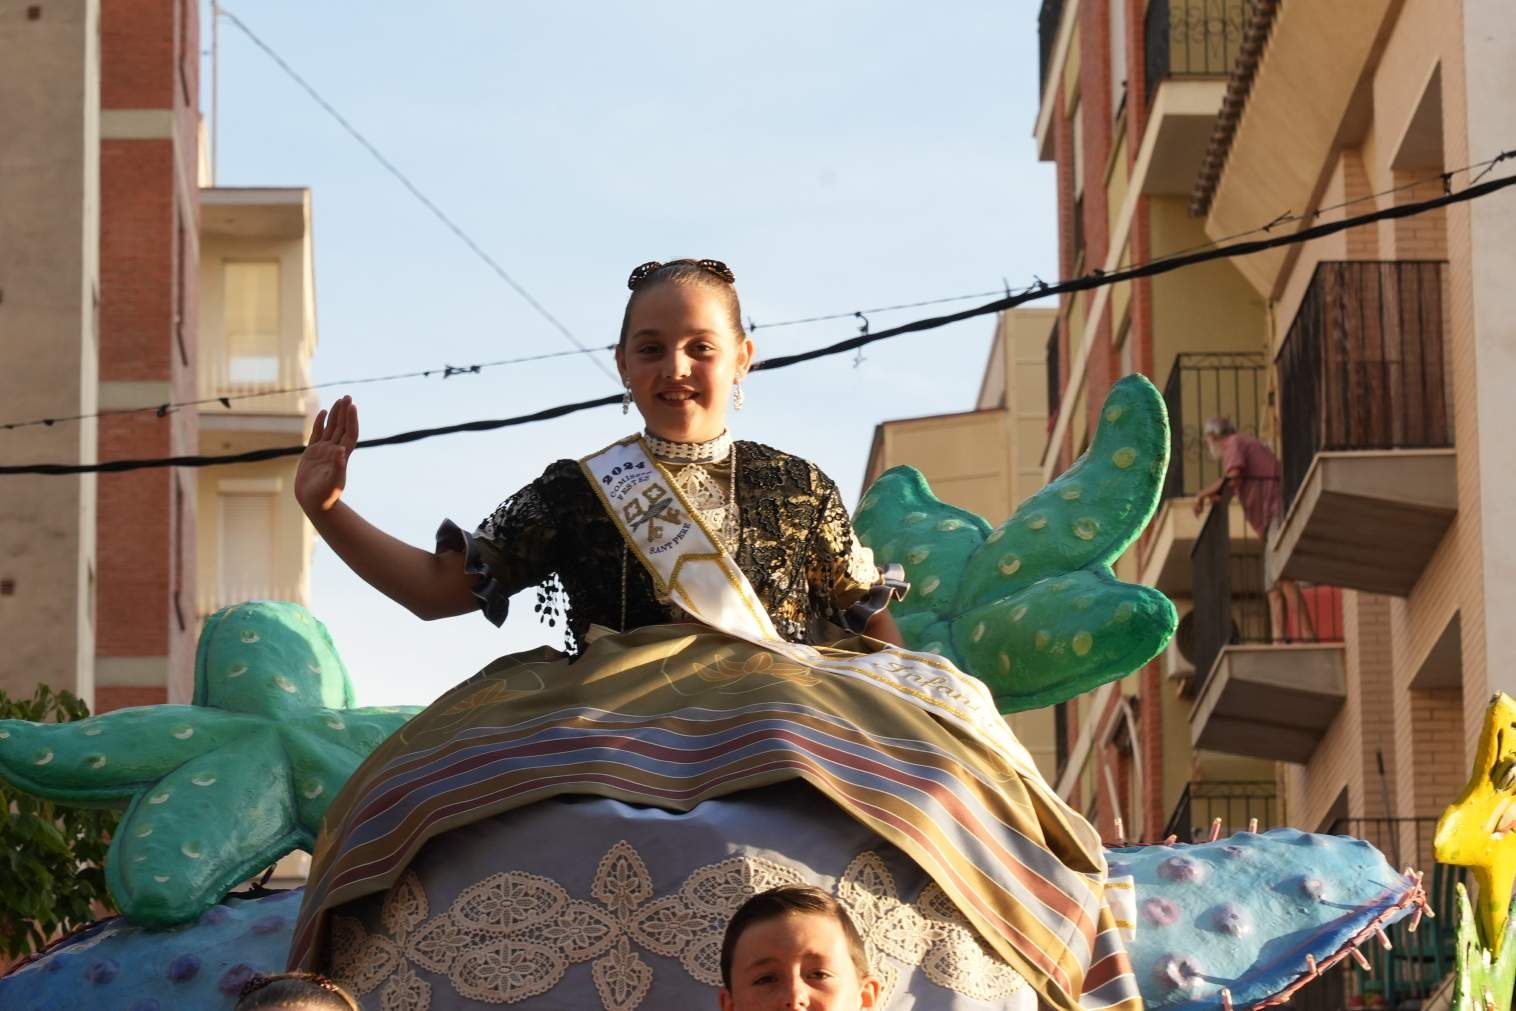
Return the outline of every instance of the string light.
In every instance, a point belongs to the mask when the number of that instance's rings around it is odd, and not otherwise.
[[[1014,308],[1022,303],[1051,295],[1077,292],[1171,272],[1194,264],[1255,254],[1270,249],[1307,242],[1365,224],[1408,217],[1450,205],[1473,201],[1516,185],[1516,175],[1467,186],[1462,190],[1329,223],[1313,225],[1291,234],[1246,241],[1152,261],[1121,270],[1082,277],[1055,285],[1037,284],[1026,290],[976,307],[851,337],[819,348],[760,361],[753,368],[768,371],[851,351],[876,342],[909,333],[926,331],[971,318]],[[202,455],[133,460],[117,460],[88,464],[37,464],[0,466],[0,475],[52,475],[119,472],[172,467],[203,467],[255,462],[300,454],[305,450],[303,444],[225,455]],[[466,432],[482,432],[538,422],[621,402],[619,393],[595,399],[561,405],[510,418],[482,420],[400,433],[357,442],[359,449],[393,445]]]

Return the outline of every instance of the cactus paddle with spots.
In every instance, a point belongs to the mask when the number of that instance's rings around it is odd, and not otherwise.
[[[1023,711],[1063,701],[1138,669],[1166,646],[1177,624],[1177,612],[1162,592],[1117,580],[1110,567],[1137,537],[1156,509],[1168,460],[1170,437],[1166,413],[1160,394],[1143,376],[1131,375],[1116,383],[1105,401],[1092,445],[1064,474],[1021,504],[1006,522],[993,529],[979,516],[938,500],[915,468],[897,467],[883,474],[865,494],[854,522],[862,542],[873,549],[878,562],[903,564],[913,590],[892,609],[908,646],[943,655],[990,685],[1003,712]]]
[[[162,927],[191,920],[220,901],[227,892],[296,848],[311,849],[328,804],[362,759],[420,707],[351,708],[353,694],[347,671],[322,625],[296,604],[254,601],[212,614],[200,638],[193,703],[124,709],[66,724],[0,720],[0,777],[30,794],[65,803],[127,807],[110,847],[106,867],[107,886],[118,907],[136,923]]]

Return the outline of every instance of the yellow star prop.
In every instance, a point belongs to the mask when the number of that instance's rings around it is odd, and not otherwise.
[[[1497,692],[1490,703],[1470,779],[1458,799],[1445,810],[1437,825],[1434,843],[1435,857],[1441,863],[1471,867],[1479,885],[1479,922],[1491,951],[1498,957],[1516,879],[1516,772],[1516,701],[1506,694]]]

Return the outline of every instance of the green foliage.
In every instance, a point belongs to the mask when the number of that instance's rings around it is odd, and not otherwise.
[[[19,957],[42,947],[58,930],[69,931],[97,918],[97,905],[113,909],[106,887],[103,868],[109,840],[119,818],[118,811],[56,807],[53,802],[22,793],[0,780],[0,801],[10,813],[0,821],[0,956]],[[88,717],[88,706],[68,691],[56,692],[40,684],[31,699],[12,699],[0,691],[0,718],[67,723]]]
[[[1451,1006],[1452,1011],[1511,1011],[1513,990],[1516,986],[1516,902],[1512,906],[1512,916],[1505,922],[1504,935],[1498,957],[1491,950],[1495,945],[1485,945],[1464,885],[1460,882],[1456,887],[1460,919],[1457,931],[1457,945],[1454,990]]]

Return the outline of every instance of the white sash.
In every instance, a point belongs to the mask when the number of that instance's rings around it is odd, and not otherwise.
[[[892,647],[870,654],[821,651],[809,645],[789,642],[779,637],[763,604],[742,571],[692,509],[675,482],[636,435],[583,459],[580,464],[626,541],[651,574],[658,588],[698,621],[734,637],[756,644],[814,670],[862,680],[914,703],[963,728],[1010,760],[1025,775],[1042,780],[1033,760],[1000,715],[986,686],[939,656]]]

